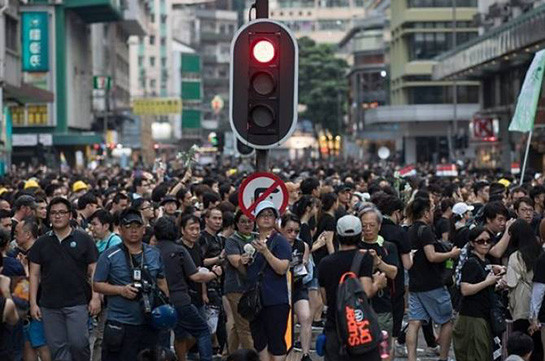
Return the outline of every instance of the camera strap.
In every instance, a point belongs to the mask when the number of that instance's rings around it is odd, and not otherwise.
[[[125,255],[126,260],[128,265],[130,269],[131,276],[133,281],[141,281],[142,279],[142,272],[144,271],[145,263],[145,250],[143,244],[142,247],[140,266],[139,267],[135,267],[134,263],[133,258],[125,244],[121,244],[121,247]]]

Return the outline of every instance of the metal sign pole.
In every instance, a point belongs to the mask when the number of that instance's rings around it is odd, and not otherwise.
[[[260,172],[264,172],[268,171],[269,166],[268,165],[268,156],[269,150],[265,149],[264,150],[256,149],[256,171]],[[268,18],[269,8],[268,0],[256,0],[255,4],[256,10],[256,18],[260,19],[261,18]]]

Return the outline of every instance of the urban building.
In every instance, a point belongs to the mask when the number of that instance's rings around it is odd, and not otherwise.
[[[455,151],[461,147],[463,139],[467,135],[469,121],[478,109],[478,82],[470,80],[457,81],[455,85],[452,81],[432,79],[432,68],[436,62],[435,57],[453,48],[455,38],[457,43],[462,44],[478,36],[478,29],[473,24],[473,18],[477,12],[477,0],[457,0],[454,7],[452,0],[397,0],[390,3],[390,25],[391,39],[389,46],[390,69],[386,73],[389,83],[389,105],[376,107],[365,112],[364,127],[375,126],[383,127],[385,140],[395,143],[395,149],[390,149],[399,155],[398,159],[406,163],[423,162],[431,161],[435,162],[462,157],[464,153]]]
[[[146,29],[147,0],[115,1],[100,0],[88,1],[68,0],[54,4],[48,1],[32,0],[20,6],[15,18],[17,22],[10,25],[18,36],[11,46],[20,47],[11,54],[20,57],[20,66],[9,64],[10,72],[16,73],[22,66],[21,83],[22,91],[18,91],[19,96],[8,96],[7,103],[13,127],[12,143],[13,147],[13,162],[32,161],[54,165],[63,153],[70,164],[82,166],[93,145],[104,143],[104,116],[109,109],[111,119],[115,120],[121,111],[130,112],[128,75],[129,69],[127,39],[130,35],[142,35]],[[97,76],[110,78],[108,84],[112,107],[100,109],[93,106],[99,99],[93,99]]]
[[[389,97],[388,76],[389,70],[388,47],[390,37],[388,16],[385,8],[380,11],[369,11],[365,18],[354,21],[354,27],[348,31],[344,38],[339,42],[339,50],[346,54],[350,66],[350,70],[347,76],[349,85],[348,100],[348,123],[346,127],[346,135],[352,135],[360,149],[364,150],[364,154],[368,160],[373,160],[379,147],[386,146],[395,150],[395,143],[390,138],[389,132],[397,126],[396,124],[382,124],[364,125],[365,113],[369,110],[389,104]]]
[[[196,51],[200,56],[202,83],[201,122],[202,131],[201,139],[206,139],[209,133],[219,131],[223,132],[229,128],[229,117],[227,105],[229,101],[229,70],[231,41],[238,26],[238,13],[233,9],[232,1],[217,1],[219,2],[187,5],[174,5],[175,22],[174,31],[178,39]],[[189,125],[193,126],[195,122],[193,113],[189,112],[182,116],[182,127],[188,131],[182,133],[183,138],[189,137],[193,138],[196,134],[190,131]],[[184,99],[184,103],[188,100]]]
[[[439,56],[439,62],[434,66],[433,77],[439,81],[450,80],[462,81],[469,80],[481,82],[481,90],[479,96],[479,105],[473,125],[473,142],[476,148],[476,161],[478,166],[483,167],[510,169],[512,161],[519,162],[525,150],[526,140],[520,133],[509,133],[508,128],[514,112],[519,92],[534,54],[545,47],[545,33],[536,29],[545,29],[545,0],[533,1],[519,0],[505,1],[479,0],[479,12],[475,17],[482,35],[458,47],[454,50]],[[542,91],[538,112],[535,119],[536,123],[530,149],[529,166],[541,172],[545,164],[545,134],[543,105],[545,100],[545,96]],[[482,131],[486,127],[490,132]]]
[[[324,43],[337,44],[351,27],[354,20],[365,17],[365,9],[364,5],[368,0],[271,0],[269,3],[269,17],[284,23],[295,33],[297,39],[306,35],[318,43]],[[248,17],[249,7],[250,3],[243,14],[245,21]]]

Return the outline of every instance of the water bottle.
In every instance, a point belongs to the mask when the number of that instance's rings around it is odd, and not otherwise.
[[[382,340],[379,345],[379,348],[381,359],[386,360],[390,359],[389,347],[388,336],[388,332],[383,330],[382,333]]]

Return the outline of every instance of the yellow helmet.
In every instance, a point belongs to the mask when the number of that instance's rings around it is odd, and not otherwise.
[[[73,184],[72,189],[74,193],[76,193],[83,190],[87,190],[88,189],[88,185],[85,182],[81,181],[77,181]]]

